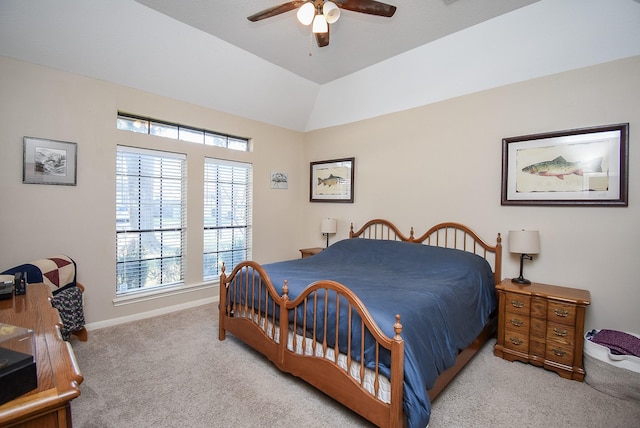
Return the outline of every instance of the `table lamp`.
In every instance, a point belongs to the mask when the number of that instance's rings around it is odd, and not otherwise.
[[[330,218],[325,218],[322,220],[321,227],[321,233],[326,236],[326,241],[327,239],[326,245],[328,248],[329,244],[329,235],[331,234],[335,234],[337,231],[337,223],[336,219]]]
[[[509,252],[520,254],[520,272],[519,277],[511,279],[513,283],[527,285],[531,284],[531,281],[523,277],[523,263],[525,259],[529,260],[533,260],[532,254],[538,254],[540,251],[540,240],[538,231],[527,231],[523,230],[519,231],[509,231]]]

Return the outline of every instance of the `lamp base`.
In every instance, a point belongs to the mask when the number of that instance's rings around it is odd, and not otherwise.
[[[531,283],[531,281],[522,277],[517,277],[519,278],[512,278],[511,282],[523,285],[530,285]]]

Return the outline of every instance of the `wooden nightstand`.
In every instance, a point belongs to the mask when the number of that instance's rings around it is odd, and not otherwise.
[[[312,256],[322,251],[325,248],[317,247],[311,247],[313,248],[309,248],[301,249],[299,250],[301,254],[301,258],[304,258]]]
[[[586,306],[590,304],[590,292],[585,290],[535,283],[528,285],[513,284],[510,279],[504,279],[496,288],[499,298],[499,314],[497,340],[493,354],[509,361],[516,360],[529,363],[555,371],[564,378],[583,381],[584,377],[583,356],[584,323]]]

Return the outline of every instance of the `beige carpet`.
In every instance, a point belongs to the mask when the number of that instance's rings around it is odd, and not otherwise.
[[[88,342],[71,341],[84,377],[80,397],[72,402],[73,423],[77,427],[246,427],[269,426],[294,427],[369,427],[367,422],[296,378],[279,372],[270,362],[230,336],[223,342],[217,340],[217,306],[212,304],[123,325],[91,331]],[[603,394],[586,384],[562,379],[557,374],[525,364],[508,362],[493,356],[491,341],[433,404],[430,428],[459,427],[636,427],[640,418],[640,403],[622,400]]]

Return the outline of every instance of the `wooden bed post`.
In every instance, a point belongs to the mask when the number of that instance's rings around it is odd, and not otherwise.
[[[400,321],[400,315],[396,313],[396,320],[394,324],[394,335],[391,347],[391,359],[392,363],[391,380],[391,405],[389,427],[396,428],[400,428],[404,425],[403,406],[403,391],[404,369],[404,343],[401,336],[402,328]]]
[[[501,242],[502,242],[501,234],[498,232],[495,253],[494,279],[495,286],[501,283],[502,279],[501,266],[502,268],[502,246]]]
[[[226,278],[225,269],[226,271],[224,261],[221,268],[221,272],[219,286],[219,340],[225,340],[226,336],[226,332],[224,326],[224,322],[226,311]]]
[[[279,342],[278,361],[278,365],[282,367],[284,365],[285,357],[285,353],[287,349],[288,341],[288,332],[289,326],[287,321],[288,319],[288,315],[286,305],[289,301],[288,290],[288,280],[284,280],[282,295],[282,300],[280,303],[280,320],[279,325],[280,331]]]

